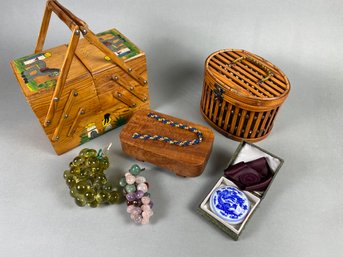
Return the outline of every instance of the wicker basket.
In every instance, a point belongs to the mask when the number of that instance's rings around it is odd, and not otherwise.
[[[244,50],[227,49],[215,52],[208,57],[205,63],[205,74],[203,90],[201,101],[201,111],[206,120],[216,129],[224,135],[238,141],[244,140],[252,142],[258,141],[264,139],[271,131],[274,120],[280,107],[287,97],[290,90],[290,83],[286,76],[274,65],[260,57]]]

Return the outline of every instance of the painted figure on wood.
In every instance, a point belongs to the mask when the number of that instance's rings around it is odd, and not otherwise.
[[[109,113],[106,113],[104,116],[104,118],[102,122],[102,123],[104,130],[104,131],[108,131],[112,129],[113,128],[111,122],[112,120]]]
[[[86,126],[88,138],[91,139],[92,139],[96,138],[99,134],[99,133],[95,124],[96,123],[91,123]]]
[[[58,68],[48,68],[44,59],[51,56],[50,52],[45,54],[41,54],[35,55],[28,59],[23,62],[24,66],[24,70],[20,73],[25,83],[27,84],[33,81],[35,81],[38,86],[39,87],[43,87],[47,83],[56,83],[56,81],[60,71]]]
[[[118,35],[117,35],[112,36],[111,34],[111,37],[105,37],[107,38],[100,37],[99,40],[107,47],[118,56],[121,57],[126,55],[131,52],[129,48],[124,44],[125,42],[125,40]]]

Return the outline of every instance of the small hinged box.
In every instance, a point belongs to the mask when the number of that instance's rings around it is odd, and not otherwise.
[[[206,165],[211,152],[214,136],[212,130],[204,126],[197,124],[164,114],[149,110],[138,110],[121,131],[120,138],[123,151],[130,156],[135,158],[140,161],[146,161],[171,171],[180,176],[189,177],[199,176],[203,171]],[[201,140],[196,136],[199,131],[201,134]]]
[[[224,176],[220,177],[216,184],[212,188],[198,207],[198,212],[230,236],[235,240],[239,240],[238,239],[246,225],[262,201],[281,167],[284,161],[279,157],[253,144],[247,143],[246,141],[242,141],[233,155],[228,165],[228,169],[232,166],[241,162],[249,162],[260,158],[265,157],[272,174],[271,180],[266,188],[262,191],[249,191],[241,190],[249,201],[250,207],[249,211],[242,222],[238,224],[230,224],[212,210],[210,203],[211,196],[216,189],[225,186],[237,188],[239,187],[232,181]]]

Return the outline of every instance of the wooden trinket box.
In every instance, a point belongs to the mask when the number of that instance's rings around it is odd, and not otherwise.
[[[224,176],[220,177],[218,181],[206,196],[199,206],[198,211],[201,215],[207,219],[235,240],[238,240],[239,237],[254,213],[259,206],[266,195],[271,185],[284,162],[282,159],[253,144],[247,143],[246,141],[242,141],[232,157],[228,165],[229,168],[238,163],[243,161],[246,162],[252,161],[262,157],[265,157],[273,174],[271,180],[265,190],[261,191],[249,191],[241,190],[245,195],[247,197],[250,204],[250,208],[248,214],[240,224],[230,224],[222,218],[217,215],[212,209],[210,205],[210,199],[213,192],[218,188],[224,186],[228,186],[238,188],[238,186],[231,180]]]
[[[136,112],[122,130],[120,135],[120,139],[123,151],[130,156],[135,158],[140,161],[146,161],[171,171],[180,176],[189,177],[199,176],[203,172],[211,152],[214,138],[214,134],[209,128],[190,122],[149,110],[141,110]],[[202,134],[202,141],[195,144],[189,142],[195,142],[199,139],[197,130]],[[186,144],[183,146],[180,144]]]
[[[34,54],[13,60],[11,65],[15,75],[27,100],[52,144],[57,154],[61,154],[110,130],[126,123],[136,110],[149,107],[146,61],[145,53],[136,46],[117,30],[113,29],[96,34],[91,31],[85,22],[81,20],[55,0],[48,0],[45,11],[39,36]],[[59,46],[43,51],[43,47],[52,11],[73,31],[69,44]],[[84,39],[79,40],[82,33]]]
[[[286,100],[290,90],[290,84],[288,79],[282,71],[273,64],[258,56],[244,50],[228,49],[215,52],[208,57],[205,63],[205,74],[203,90],[201,101],[201,111],[205,119],[217,130],[224,135],[237,141],[245,140],[251,142],[259,141],[268,136],[271,131],[276,116],[282,103]]]

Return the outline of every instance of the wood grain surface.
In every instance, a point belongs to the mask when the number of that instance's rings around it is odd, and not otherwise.
[[[214,138],[213,132],[207,127],[177,118],[164,114],[153,111],[148,110],[140,110],[135,113],[128,123],[122,130],[120,135],[120,139],[123,151],[130,156],[138,160],[148,162],[171,171],[180,176],[188,177],[192,177],[201,175],[205,167],[211,152]],[[186,146],[183,147],[159,141],[133,139],[132,136],[135,132],[138,133],[165,136],[177,140],[192,140],[196,138],[195,134],[189,131],[167,125],[146,116],[150,111],[166,119],[192,126],[199,130],[203,133],[203,142],[196,145]]]

